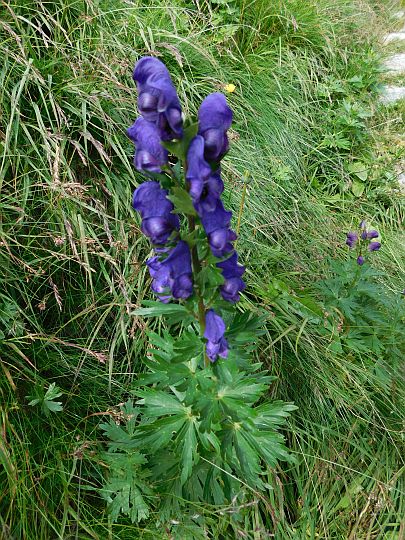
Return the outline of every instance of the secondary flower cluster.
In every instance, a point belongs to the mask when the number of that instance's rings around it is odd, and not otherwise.
[[[368,231],[366,227],[366,223],[363,219],[360,224],[360,231],[356,232],[352,231],[347,233],[346,245],[348,245],[350,249],[357,247],[358,251],[357,263],[361,266],[365,263],[365,256],[361,253],[363,253],[363,248],[367,247],[368,251],[371,252],[379,250],[381,247],[381,243],[372,240],[379,237],[379,233],[375,230]]]
[[[233,303],[238,301],[245,284],[242,279],[245,268],[238,263],[238,257],[233,245],[237,235],[230,227],[232,213],[224,208],[220,197],[225,187],[221,176],[220,161],[229,148],[227,132],[232,122],[232,112],[222,94],[212,93],[204,99],[198,112],[198,131],[188,147],[185,168],[186,184],[193,204],[207,237],[210,249],[224,278],[220,293],[223,299]],[[134,162],[137,169],[151,173],[159,173],[168,166],[168,153],[161,142],[183,138],[183,123],[181,106],[169,73],[163,63],[152,57],[144,57],[136,63],[133,77],[137,85],[138,97],[138,108],[141,115],[126,132],[136,147]],[[155,247],[155,256],[146,261],[153,281],[152,289],[162,302],[168,302],[172,299],[187,299],[193,292],[191,254],[188,244],[179,238],[180,222],[177,215],[173,214],[174,206],[168,198],[168,191],[162,188],[158,181],[147,181],[134,190],[133,207],[140,213],[142,220],[141,229]],[[204,336],[207,340],[206,353],[211,361],[228,356],[228,344],[224,336],[226,323],[212,308],[206,312]]]
[[[235,232],[230,229],[231,212],[226,211],[220,198],[224,188],[219,162],[225,154],[229,145],[227,133],[232,121],[232,112],[228,105],[224,96],[220,93],[212,93],[204,99],[198,111],[198,134],[191,142],[187,155],[187,170],[186,179],[189,185],[189,191],[195,209],[206,233],[211,251],[214,256],[225,260],[218,263],[225,281],[220,290],[222,297],[226,300],[233,303],[238,301],[240,297],[239,293],[245,288],[245,284],[241,278],[244,272],[244,267],[238,264],[238,258],[232,243],[236,238]]]

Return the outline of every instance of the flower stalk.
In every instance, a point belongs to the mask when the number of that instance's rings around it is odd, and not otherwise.
[[[235,246],[237,235],[230,227],[232,212],[226,210],[221,199],[224,183],[221,177],[221,161],[229,149],[229,141],[227,131],[231,125],[233,114],[223,94],[216,92],[209,95],[203,100],[198,112],[198,121],[184,121],[179,99],[166,67],[156,58],[144,57],[135,65],[134,76],[138,93],[138,108],[141,115],[127,131],[136,148],[134,162],[136,168],[156,180],[144,182],[135,190],[133,205],[142,217],[141,231],[151,240],[156,253],[147,263],[152,279],[152,289],[162,303],[167,303],[189,299],[198,320],[203,347],[204,366],[209,365],[220,357],[227,358],[230,347],[225,337],[226,327],[224,320],[218,313],[221,309],[221,299],[231,303],[237,302],[245,285],[242,276],[245,269],[239,264]],[[199,247],[206,249],[207,240],[211,254],[205,267],[199,257]],[[187,216],[188,230],[184,235],[179,214]],[[239,230],[246,192],[246,182],[244,187],[238,225]],[[181,169],[184,176],[184,185],[180,178]],[[201,237],[200,228],[205,233],[206,239]],[[178,161],[176,165],[171,165],[176,157]],[[198,229],[198,238],[194,233]]]

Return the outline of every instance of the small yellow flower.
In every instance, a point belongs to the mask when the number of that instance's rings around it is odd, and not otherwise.
[[[228,84],[224,86],[224,90],[229,93],[233,93],[236,89],[236,87],[235,85],[231,83],[232,84]]]

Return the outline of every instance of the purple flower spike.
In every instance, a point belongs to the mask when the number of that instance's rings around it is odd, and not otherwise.
[[[212,93],[204,99],[198,111],[199,129],[198,133],[203,136],[205,143],[205,156],[207,160],[219,161],[227,151],[229,146],[229,142],[226,132],[230,128],[232,121],[232,112],[226,101],[225,96],[220,93]]]
[[[189,192],[196,210],[200,216],[205,212],[210,212],[214,210],[218,200],[225,187],[218,171],[213,173],[210,166],[204,158],[204,140],[202,136],[196,136],[190,144],[187,156],[187,163],[188,165],[186,178],[189,183],[190,188]]]
[[[366,230],[364,229],[361,234],[361,238],[362,240],[366,240],[368,238],[368,234]]]
[[[211,168],[204,158],[204,139],[200,135],[193,138],[190,144],[187,155],[187,171],[186,178],[189,183],[190,187],[189,193],[194,203],[198,203],[202,194],[204,186],[211,174]]]
[[[132,140],[136,147],[136,151],[134,161],[136,168],[141,171],[143,170],[155,173],[161,173],[161,167],[167,163],[168,159],[168,152],[160,143],[161,141],[159,129],[153,123],[148,121],[140,116],[131,127],[127,129],[127,135]]]
[[[201,221],[208,238],[209,244],[213,255],[217,257],[223,257],[227,254],[232,252],[233,248],[231,242],[237,239],[236,233],[229,228],[230,221],[233,213],[225,210],[223,206],[222,202],[219,198],[213,211],[204,213],[201,217]]]
[[[347,232],[347,237],[346,244],[350,247],[348,248],[353,248],[356,243],[358,239],[358,237],[357,233],[353,232],[349,232],[348,234]]]
[[[376,230],[372,230],[367,233],[367,239],[371,239],[378,238],[379,234]]]
[[[214,309],[209,309],[206,314],[206,326],[204,334],[204,337],[208,340],[206,346],[206,353],[211,362],[215,362],[218,356],[223,358],[227,358],[229,351],[228,343],[224,336],[225,330],[226,328],[225,323],[221,317],[215,313]]]
[[[223,299],[232,303],[239,301],[240,297],[239,292],[245,289],[246,286],[244,282],[241,278],[245,270],[244,266],[238,264],[238,256],[235,251],[231,256],[231,257],[224,261],[216,264],[222,270],[222,274],[225,279],[225,281],[220,290]]]
[[[181,106],[174,86],[169,73],[164,64],[156,58],[152,57],[143,57],[137,63],[134,70],[133,77],[137,84],[138,96],[138,107],[141,114],[145,119],[155,124],[159,131],[162,140],[170,140],[174,138],[181,138],[183,133],[182,124],[182,115]]]
[[[379,242],[370,242],[369,246],[368,244],[368,249],[370,252],[379,250],[381,247],[381,243]]]
[[[364,264],[365,260],[363,256],[359,256],[357,259],[357,264],[361,266]]]
[[[187,243],[183,241],[179,241],[166,258],[162,260],[159,256],[155,256],[147,261],[150,274],[153,279],[152,289],[157,295],[162,302],[166,303],[170,301],[172,297],[176,299],[185,299],[192,295],[193,289],[190,251]]]
[[[153,181],[142,183],[135,191],[133,197],[133,206],[140,214],[142,218],[142,222],[141,229],[144,234],[149,237],[152,243],[158,245],[165,244],[174,230],[179,230],[180,224],[178,216],[171,213],[174,207],[172,203],[167,198],[168,192],[160,187],[160,183]]]

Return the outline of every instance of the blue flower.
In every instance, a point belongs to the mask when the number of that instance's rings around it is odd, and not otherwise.
[[[209,212],[214,210],[218,200],[224,188],[224,185],[219,171],[213,172],[204,157],[204,140],[202,136],[196,136],[192,140],[187,153],[187,169],[186,178],[190,187],[189,192],[199,216],[205,212]]]
[[[228,356],[229,350],[228,343],[224,336],[226,328],[225,323],[221,317],[215,313],[213,309],[207,310],[205,321],[206,325],[204,333],[204,336],[207,340],[206,349],[206,353],[211,362],[214,362],[218,356],[225,358]]]
[[[349,232],[348,234],[347,232],[347,237],[346,244],[350,247],[348,248],[353,248],[356,243],[357,243],[358,237],[357,233],[353,232]]]
[[[223,299],[232,303],[239,301],[240,297],[239,292],[245,289],[246,286],[241,277],[245,271],[245,267],[239,264],[238,263],[238,256],[235,251],[229,258],[224,261],[216,264],[222,270],[222,274],[225,279],[225,281],[220,290]]]
[[[227,103],[224,95],[220,93],[212,93],[203,100],[198,112],[199,127],[198,134],[204,138],[205,146],[205,158],[211,161],[219,161],[227,151],[229,146],[227,131],[230,127],[232,122],[232,111]]]
[[[174,138],[181,138],[183,133],[182,124],[183,126],[181,106],[174,86],[169,73],[164,64],[156,58],[152,57],[143,57],[136,63],[133,75],[133,77],[137,84],[138,96],[138,107],[141,114],[145,119],[155,124],[159,131],[162,140],[170,140]]]
[[[189,183],[189,192],[194,204],[198,203],[204,188],[204,184],[208,179],[211,174],[211,168],[204,158],[204,139],[200,136],[195,136],[192,140],[189,146],[187,154],[187,167],[186,178]]]
[[[161,144],[160,132],[156,125],[148,121],[140,116],[131,127],[127,129],[127,135],[132,140],[136,147],[134,162],[137,169],[157,173],[161,173],[161,167],[167,163],[168,159],[168,152]]]
[[[361,266],[364,264],[365,260],[363,256],[359,256],[357,259],[357,264]]]
[[[152,288],[162,302],[167,303],[173,298],[178,299],[186,299],[192,295],[193,289],[191,261],[191,257],[189,247],[187,243],[183,241],[179,241],[176,246],[168,251],[168,257],[162,258],[165,253],[161,253],[147,261],[150,274],[153,279]]]
[[[133,197],[133,206],[140,214],[142,218],[142,222],[141,229],[144,234],[149,237],[153,244],[161,245],[166,243],[173,231],[179,230],[180,224],[178,216],[172,213],[173,207],[172,202],[167,199],[168,192],[160,187],[159,183],[155,181],[143,182],[135,191]]]
[[[381,247],[381,243],[379,242],[370,242],[369,246],[368,244],[368,249],[370,252],[379,250]]]
[[[367,233],[367,239],[371,239],[378,238],[379,234],[376,230],[372,230],[368,232]]]
[[[212,254],[217,257],[223,257],[233,251],[232,241],[236,240],[237,236],[236,233],[229,228],[232,215],[232,212],[225,210],[221,200],[218,199],[214,210],[210,212],[204,212],[201,217],[202,224],[207,235]]]

